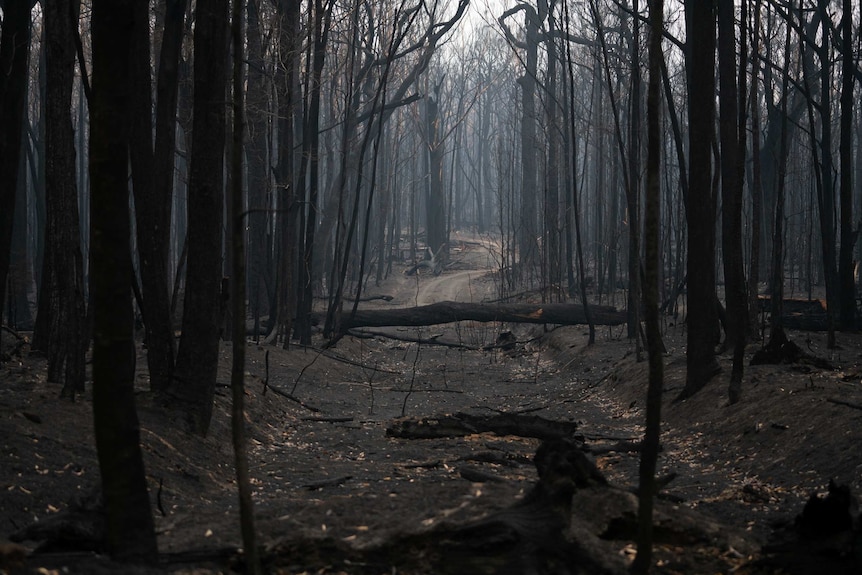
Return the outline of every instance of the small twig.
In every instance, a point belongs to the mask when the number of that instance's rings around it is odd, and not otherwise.
[[[291,396],[295,393],[299,382],[303,376],[306,370],[310,367],[324,354],[323,350],[319,350],[317,354],[312,361],[304,366],[296,378],[293,387],[291,391]]]
[[[406,469],[424,468],[429,469],[438,467],[443,463],[439,460],[431,460],[431,461],[412,463],[398,464],[399,467]]]
[[[405,336],[400,336],[382,332],[367,330],[358,330],[352,329],[348,331],[348,335],[362,339],[370,339],[376,337],[381,337],[404,342],[431,345],[436,345],[451,348],[465,349],[472,351],[478,351],[483,350],[486,348],[459,343],[443,341],[439,340],[440,335],[436,335],[429,338],[416,338]]]
[[[391,388],[387,391],[393,392],[410,393],[430,393],[434,392],[445,393],[453,393],[462,394],[464,391],[445,388],[414,389],[410,388],[406,389],[402,388]]]
[[[862,404],[855,403],[842,400],[835,398],[827,398],[827,401],[836,404],[841,405],[855,409],[862,410]]]
[[[328,487],[335,487],[339,486],[352,479],[353,477],[348,475],[331,479],[327,479],[314,482],[308,484],[304,484],[303,487],[310,490],[316,490]]]
[[[0,329],[7,332],[15,337],[19,341],[25,340],[25,337],[21,335],[15,330],[5,324],[0,324]]]
[[[268,382],[269,384],[269,350],[266,350],[265,355],[265,377],[263,383],[263,388],[262,395],[266,395],[267,391],[269,387]]]
[[[328,417],[320,416],[316,417],[312,416],[313,417],[305,417],[301,418],[301,421],[312,422],[339,423],[351,422],[355,419],[352,417]]]
[[[163,478],[159,478],[159,485],[157,493],[157,508],[163,517],[166,517],[167,515],[164,509],[162,501],[163,485]]]
[[[309,405],[297,397],[292,394],[285,392],[280,389],[276,387],[270,387],[274,392],[279,395],[297,403],[302,407],[316,413],[321,412],[319,408]]]
[[[421,343],[417,345],[416,354],[414,358],[410,383],[409,390],[405,395],[402,405],[402,410],[401,414],[403,417],[406,413],[406,408],[407,402],[411,394],[414,389],[415,380],[417,371],[417,366],[420,355],[421,349]],[[421,334],[421,329],[419,329],[417,333]]]

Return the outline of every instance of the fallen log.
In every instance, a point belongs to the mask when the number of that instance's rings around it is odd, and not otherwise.
[[[387,436],[410,439],[425,439],[451,437],[459,437],[486,432],[491,432],[497,435],[510,435],[543,439],[574,438],[578,425],[574,422],[555,421],[532,415],[520,415],[512,413],[503,413],[491,415],[475,415],[464,412],[433,417],[405,417],[394,420],[388,427],[386,431]]]
[[[583,307],[579,304],[563,303],[539,304],[504,304],[470,303],[445,301],[428,305],[409,308],[366,310],[358,310],[354,313],[343,313],[340,320],[341,332],[360,327],[409,326],[422,326],[464,321],[526,323],[545,324],[582,325],[588,323]],[[615,307],[594,305],[590,307],[593,323],[597,325],[620,325],[626,322],[626,312],[618,311]]]
[[[824,300],[816,299],[811,300],[803,299],[782,299],[781,325],[786,329],[792,329],[804,331],[828,331],[828,320],[826,304]],[[771,298],[767,296],[758,296],[760,311],[766,313],[771,313]]]

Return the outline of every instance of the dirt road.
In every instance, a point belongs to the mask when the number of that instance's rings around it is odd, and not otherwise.
[[[480,302],[494,297],[495,289],[493,283],[488,276],[494,268],[496,259],[494,255],[497,246],[489,240],[483,239],[477,241],[472,239],[468,241],[455,241],[455,246],[450,253],[450,267],[456,271],[444,271],[440,276],[434,277],[429,275],[421,278],[416,300],[418,305],[425,305],[442,301],[473,302]]]

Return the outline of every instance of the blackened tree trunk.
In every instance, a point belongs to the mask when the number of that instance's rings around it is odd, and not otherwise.
[[[626,191],[628,230],[628,281],[629,285],[627,307],[629,320],[627,326],[627,337],[636,340],[637,358],[641,358],[641,348],[638,340],[640,323],[641,292],[640,285],[640,264],[641,260],[640,247],[640,174],[641,166],[640,159],[641,137],[641,106],[640,31],[638,0],[633,0],[634,13],[631,63],[631,88],[629,104],[629,132],[628,175]]]
[[[148,21],[133,21],[134,3],[130,0],[94,0],[92,9],[93,89],[90,148],[92,247],[92,280],[94,315],[93,382],[93,404],[96,444],[107,511],[107,533],[110,552],[117,559],[153,564],[157,559],[157,545],[139,439],[139,428],[134,398],[135,350],[130,282],[132,267],[129,241],[130,231],[128,177],[128,116],[131,112],[129,63],[135,26],[149,26]]]
[[[587,297],[586,270],[584,263],[581,227],[581,218],[577,176],[577,142],[575,120],[575,103],[574,60],[572,56],[571,44],[566,42],[566,64],[569,83],[569,110],[567,115],[569,120],[567,141],[571,141],[570,160],[571,164],[567,179],[571,182],[571,193],[567,193],[568,202],[571,206],[573,213],[569,217],[574,220],[574,229],[576,236],[576,246],[579,277],[579,292],[583,309],[589,328],[588,345],[593,345],[595,341],[595,324]],[[565,25],[566,34],[570,35],[570,23],[568,5],[564,3]],[[571,259],[571,247],[566,252]],[[568,244],[571,244],[570,233],[569,235]],[[571,260],[568,266],[571,270]]]
[[[153,155],[153,186],[145,217],[151,218],[149,236],[141,238],[141,225],[138,225],[138,251],[141,259],[139,263],[145,304],[144,317],[148,347],[147,359],[151,380],[151,388],[163,391],[170,386],[176,352],[171,309],[169,271],[171,236],[171,217],[173,197],[177,123],[177,107],[179,87],[179,62],[187,0],[167,0],[166,5],[156,84],[156,96],[155,141]]]
[[[530,278],[539,256],[539,250],[537,240],[537,175],[536,152],[537,145],[536,128],[536,109],[535,98],[538,63],[539,28],[539,16],[532,7],[528,6],[525,10],[526,46],[524,75],[517,80],[521,90],[521,102],[522,110],[520,138],[521,146],[521,169],[520,208],[518,220],[517,242],[522,278]]]
[[[653,524],[652,520],[655,491],[655,475],[660,443],[660,428],[663,384],[663,346],[660,333],[658,284],[660,265],[659,241],[660,231],[660,179],[662,140],[660,91],[662,62],[661,41],[663,26],[663,0],[649,0],[650,23],[649,46],[649,74],[647,90],[647,159],[644,243],[645,247],[645,280],[643,288],[644,298],[646,341],[649,363],[649,375],[646,404],[647,408],[645,433],[639,468],[639,492],[637,554],[631,568],[633,573],[648,574],[652,561]]]
[[[248,95],[246,103],[248,127],[248,207],[250,211],[247,217],[248,230],[249,286],[249,302],[256,338],[260,333],[260,316],[269,313],[265,289],[270,282],[267,233],[267,212],[270,184],[267,150],[267,89],[265,75],[263,49],[261,39],[261,25],[258,0],[252,0],[247,3],[248,24]]]
[[[301,232],[303,259],[300,263],[300,270],[296,322],[296,334],[302,345],[311,344],[311,316],[314,287],[313,266],[316,230],[318,217],[319,173],[319,165],[321,90],[321,80],[325,59],[332,4],[324,5],[323,0],[309,0],[313,5],[313,25],[311,33],[313,44],[312,67],[309,90],[307,114],[304,120],[303,133],[303,168],[300,172],[302,177],[306,177],[308,184],[305,224]]]
[[[211,417],[218,363],[220,329],[225,305],[221,293],[224,153],[226,112],[225,106],[228,0],[199,0],[196,12],[194,43],[194,107],[188,200],[188,263],[181,336],[172,391],[186,415],[191,430],[203,435],[207,433]]]
[[[440,92],[442,85],[442,81],[435,86],[433,96],[429,94],[426,99],[425,113],[425,132],[427,140],[428,165],[426,206],[426,222],[427,244],[433,253],[437,257],[447,238],[446,230],[445,195],[443,188],[443,163],[445,148],[442,138],[441,119],[439,113]]]
[[[547,54],[545,91],[547,95],[545,106],[547,126],[547,161],[544,180],[543,209],[543,246],[546,271],[544,280],[551,286],[562,286],[562,271],[560,259],[560,230],[559,174],[561,162],[560,151],[560,135],[558,115],[557,72],[558,57],[553,17],[548,17],[548,34],[550,38],[545,42]],[[555,0],[542,0],[547,6],[546,11],[551,15],[555,9]],[[576,175],[577,162],[573,162],[572,169]],[[572,181],[577,185],[576,176]]]
[[[49,381],[64,382],[62,394],[70,396],[83,391],[85,375],[85,316],[83,278],[83,262],[80,236],[74,136],[71,115],[71,101],[75,53],[73,41],[73,28],[77,23],[77,16],[80,5],[78,0],[51,0],[44,4],[47,79],[46,90],[45,176],[46,186],[46,235],[44,263],[39,301],[39,314],[47,314],[47,334],[42,334],[41,342],[46,342]]]
[[[0,89],[0,323],[2,323],[3,311],[5,307],[7,279],[10,267],[13,223],[19,172],[19,162],[22,146],[22,128],[25,117],[30,41],[30,2],[18,1],[5,3],[0,42]]]
[[[782,71],[781,92],[783,96],[780,107],[781,115],[779,143],[779,156],[774,190],[775,206],[773,212],[772,230],[773,235],[771,256],[772,270],[770,281],[771,286],[770,335],[770,344],[780,344],[787,340],[782,324],[784,285],[784,248],[785,188],[787,165],[787,157],[790,137],[789,130],[790,119],[788,115],[788,97],[790,81],[790,73],[789,66],[785,66]],[[791,39],[792,33],[791,26],[787,26],[784,48],[784,54],[785,61],[789,61],[791,53]],[[809,109],[809,117],[813,117],[813,112]]]
[[[300,0],[279,0],[277,7],[279,44],[278,63],[276,77],[278,100],[278,160],[276,174],[277,202],[279,209],[277,217],[277,241],[276,322],[271,322],[272,329],[266,341],[276,339],[280,333],[284,335],[284,346],[288,346],[296,306],[297,227],[298,203],[296,198],[295,155],[294,148],[298,94],[299,24]]]
[[[853,178],[853,108],[854,68],[852,38],[852,0],[842,0],[841,38],[842,42],[842,75],[840,124],[840,226],[839,278],[840,316],[840,325],[843,330],[856,329],[856,293],[853,275],[853,252],[856,241],[856,234],[853,230],[853,196],[852,192]]]
[[[732,0],[718,0],[718,39],[720,131],[721,156],[720,161],[722,197],[722,244],[727,314],[726,344],[733,352],[733,365],[728,392],[730,404],[740,400],[745,345],[747,336],[747,319],[748,311],[743,262],[742,229],[742,182],[738,159],[739,147],[736,48],[734,6]]]
[[[26,170],[35,170],[30,164],[33,155],[28,159],[22,152],[19,159],[19,173],[17,185],[17,195],[14,208],[14,222],[21,222],[13,226],[8,281],[8,314],[5,319],[7,324],[19,330],[33,330],[33,315],[30,303],[30,298],[33,282],[33,264],[34,256],[28,235],[28,194],[31,187],[26,176]],[[24,136],[23,146],[29,146],[29,136]],[[28,121],[25,114],[24,122]]]
[[[715,198],[712,183],[712,145],[714,140],[715,48],[716,40],[714,2],[710,0],[688,0],[685,5],[686,30],[689,46],[687,67],[689,80],[689,197],[687,202],[688,248],[687,266],[688,270],[688,297],[687,374],[685,386],[678,399],[685,399],[700,390],[721,369],[715,357],[717,317],[715,286]]]
[[[152,91],[149,26],[136,26],[130,65],[132,86],[130,146],[130,157],[135,205],[137,245],[143,302],[141,311],[145,327],[145,336],[151,390],[165,390],[170,383],[174,359],[174,343],[171,323],[168,284],[168,249],[170,241],[170,212],[172,187],[173,161],[175,126],[177,61],[184,7],[172,1],[166,13],[166,29],[163,37],[158,96],[173,101],[158,105],[157,132],[161,130],[159,162],[167,164],[161,167],[154,156],[153,137]],[[149,21],[148,3],[138,2],[136,6],[135,21]],[[174,87],[165,86],[172,78]]]
[[[818,9],[820,13],[821,29],[821,43],[817,50],[820,62],[820,103],[819,107],[821,128],[820,141],[821,153],[820,172],[821,186],[818,201],[821,236],[821,252],[823,260],[823,270],[826,290],[828,335],[828,348],[835,348],[835,320],[839,303],[838,297],[838,273],[836,262],[835,206],[832,149],[832,116],[831,109],[832,67],[830,43],[832,22],[828,11],[831,4],[828,0],[818,0]]]
[[[757,71],[758,67],[754,65],[751,83],[751,97],[752,150],[751,189],[752,198],[751,233],[751,244],[750,263],[748,280],[749,284],[749,320],[755,318],[759,305],[758,297],[759,293],[761,252],[761,244],[763,209],[763,196],[760,155],[760,136],[761,132],[760,109],[758,90],[759,81]],[[753,8],[754,12],[752,31],[752,58],[756,57],[756,53],[760,48],[760,0],[755,0]],[[755,333],[756,325],[750,325],[750,333]]]
[[[231,39],[233,51],[232,74],[232,90],[233,134],[230,165],[231,177],[230,204],[232,216],[230,242],[232,257],[231,291],[233,295],[231,302],[233,317],[233,346],[231,379],[232,397],[231,422],[240,516],[246,571],[252,575],[261,575],[262,571],[256,537],[246,435],[247,422],[244,409],[245,389],[245,351],[246,284],[245,223],[243,188],[243,144],[245,128],[243,70],[245,64],[243,56],[244,41],[242,33],[242,0],[232,0],[231,23]]]

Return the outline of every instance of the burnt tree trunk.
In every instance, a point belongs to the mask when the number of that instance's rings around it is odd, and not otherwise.
[[[148,26],[148,20],[134,22],[134,3],[128,0],[95,0],[93,4],[92,30],[93,48],[93,99],[91,106],[90,170],[92,178],[92,259],[94,322],[93,376],[93,404],[95,435],[104,496],[107,510],[107,534],[109,550],[115,559],[151,564],[157,561],[157,545],[140,445],[139,428],[134,398],[135,350],[130,282],[132,267],[129,242],[130,232],[128,177],[128,116],[132,113],[129,64],[135,25]]]
[[[689,78],[689,193],[686,216],[688,227],[688,343],[686,384],[678,399],[689,397],[701,389],[721,369],[715,357],[715,336],[717,324],[715,262],[715,237],[716,199],[712,184],[712,147],[714,139],[714,118],[716,21],[713,1],[689,0],[685,4],[687,36],[690,40],[687,66]]]
[[[222,226],[224,202],[223,178],[226,113],[224,100],[226,81],[228,0],[199,0],[197,5],[194,44],[194,108],[188,205],[188,261],[181,336],[171,392],[186,415],[191,430],[202,435],[207,433],[211,419],[218,362],[221,319],[224,311],[221,299],[222,269]]]
[[[2,320],[6,297],[7,276],[9,272],[12,241],[13,217],[15,213],[16,194],[19,172],[19,160],[22,147],[22,127],[26,117],[25,108],[27,90],[30,41],[30,2],[8,2],[4,7],[4,15],[0,40],[0,88],[0,181],[0,324]],[[19,221],[18,225],[23,225],[24,221]]]
[[[78,0],[52,0],[45,3],[47,85],[46,92],[45,176],[46,180],[46,234],[44,268],[39,299],[39,314],[47,314],[47,334],[42,334],[48,358],[48,381],[64,382],[62,395],[71,395],[83,391],[85,375],[85,313],[82,258],[80,235],[74,137],[71,115],[71,99],[74,74],[74,57],[73,30],[80,6]]]
[[[719,89],[721,162],[722,204],[722,246],[725,282],[727,314],[727,346],[733,350],[733,365],[728,393],[730,404],[740,400],[743,371],[743,358],[747,335],[748,311],[743,262],[742,229],[742,173],[739,168],[738,96],[737,87],[736,44],[734,9],[730,2],[718,2],[718,56],[720,79]]]
[[[154,151],[150,59],[150,39],[148,26],[136,26],[130,65],[132,86],[130,151],[135,207],[138,257],[143,302],[141,311],[146,331],[147,356],[151,390],[164,390],[169,386],[174,360],[174,345],[168,289],[168,247],[170,243],[170,218],[172,189],[175,124],[177,61],[184,8],[173,2],[168,11],[162,45],[163,52],[159,69],[158,96],[172,101],[159,104],[157,110],[156,135],[158,157]],[[136,5],[136,21],[147,21],[149,16],[146,2]],[[173,78],[173,87],[164,86]]]

